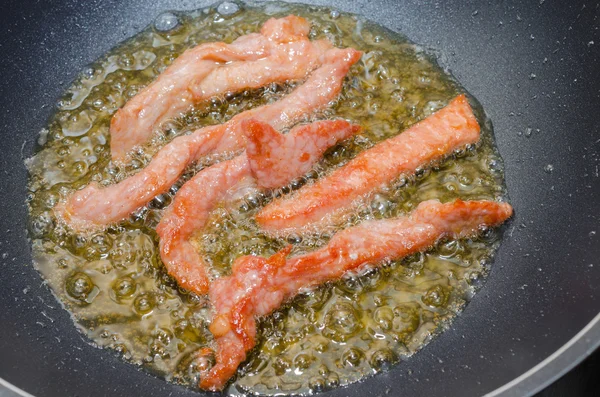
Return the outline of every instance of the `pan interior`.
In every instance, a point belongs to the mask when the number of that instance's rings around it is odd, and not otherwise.
[[[262,195],[252,194],[216,209],[204,234],[196,242],[217,275],[226,275],[233,260],[242,254],[269,255],[289,243],[295,243],[294,253],[307,252],[325,244],[335,231],[367,219],[396,217],[410,212],[419,202],[429,199],[506,199],[502,161],[495,148],[491,123],[476,100],[469,97],[482,127],[482,143],[418,172],[415,177],[401,178],[368,201],[336,228],[307,238],[293,235],[277,240],[264,235],[252,221],[255,212],[274,197],[293,190],[346,163],[360,151],[394,135],[438,110],[465,89],[425,51],[402,36],[357,16],[322,7],[273,3],[255,6],[231,2],[191,12],[159,14],[155,23],[87,67],[66,91],[42,136],[37,153],[28,161],[30,226],[35,264],[80,329],[94,345],[112,349],[124,359],[174,382],[192,386],[197,382],[194,352],[212,342],[207,328],[211,311],[205,298],[182,291],[166,273],[159,257],[155,227],[164,209],[171,201],[176,189],[156,198],[125,222],[92,234],[76,233],[56,220],[51,209],[75,190],[94,181],[102,185],[117,182],[141,170],[160,146],[174,137],[200,127],[223,122],[241,110],[259,106],[289,93],[296,84],[274,85],[197,105],[191,112],[164,125],[148,149],[138,152],[130,164],[120,166],[110,162],[108,124],[113,113],[161,72],[185,49],[209,41],[229,41],[254,30],[268,18],[293,14],[306,17],[312,22],[311,39],[327,38],[338,46],[351,46],[365,52],[362,60],[351,70],[339,100],[315,118],[347,118],[363,126],[364,133],[329,150],[313,172],[281,190]],[[480,287],[502,236],[491,229],[477,239],[446,241],[429,252],[350,276],[298,297],[262,322],[260,343],[242,368],[229,392],[278,393],[308,393],[352,383],[408,358],[450,323]],[[189,169],[181,183],[209,164],[206,160]]]

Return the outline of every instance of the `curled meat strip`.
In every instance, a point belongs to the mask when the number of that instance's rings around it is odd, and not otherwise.
[[[301,79],[312,68],[311,64],[319,53],[330,47],[329,43],[325,41],[311,43],[307,38],[310,26],[305,19],[291,15],[284,18],[267,20],[259,33],[249,34],[238,38],[230,44],[215,42],[201,44],[184,52],[154,81],[126,103],[124,107],[118,110],[112,118],[110,127],[111,141],[111,154],[113,159],[122,160],[131,149],[145,143],[159,124],[167,119],[175,117],[189,109],[192,104],[226,92],[235,92],[248,88],[256,88],[275,81],[284,81],[290,79]]]
[[[181,286],[198,294],[208,293],[209,280],[206,263],[190,241],[190,237],[203,229],[210,213],[218,202],[224,199],[229,191],[246,178],[252,178],[253,174],[251,163],[266,158],[270,166],[260,171],[259,181],[264,182],[260,185],[271,184],[274,180],[281,186],[306,173],[328,147],[358,131],[359,127],[342,120],[328,120],[295,127],[286,135],[280,134],[269,125],[250,118],[241,122],[242,129],[249,137],[249,141],[269,137],[273,139],[269,146],[252,145],[252,158],[245,153],[233,159],[213,165],[201,171],[183,185],[166,211],[156,229],[160,239],[160,254],[169,274],[173,276]],[[277,156],[280,152],[286,156]],[[293,159],[304,159],[297,162]]]

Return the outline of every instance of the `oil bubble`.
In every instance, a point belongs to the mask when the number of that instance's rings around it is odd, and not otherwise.
[[[174,14],[170,12],[165,12],[156,17],[154,24],[154,28],[159,32],[167,32],[171,31],[177,27],[178,27],[180,23],[178,17]]]
[[[337,374],[332,372],[332,373],[329,374],[326,381],[326,386],[329,388],[334,388],[338,386],[339,386],[340,382],[339,377]]]
[[[150,313],[154,308],[156,303],[153,295],[148,293],[143,293],[136,297],[134,301],[134,308],[139,314],[144,315]]]
[[[112,287],[115,294],[119,299],[124,299],[132,296],[135,292],[137,287],[136,283],[131,276],[126,276],[116,280],[113,284]]]
[[[31,224],[31,228],[30,230],[33,237],[38,238],[42,237],[46,235],[51,231],[54,224],[53,218],[47,213],[44,213],[39,216],[35,218]]]
[[[373,369],[373,370],[378,371],[385,371],[390,369],[393,364],[397,361],[397,357],[395,353],[389,349],[382,349],[373,353],[369,361],[369,363]]]
[[[155,338],[161,343],[165,345],[168,345],[171,341],[174,335],[173,334],[169,329],[163,328],[159,328],[155,333]]]
[[[347,366],[351,366],[355,367],[361,364],[361,363],[364,358],[364,354],[361,349],[355,348],[348,348],[342,355],[342,360],[343,364]]]
[[[166,348],[162,343],[158,342],[155,342],[150,345],[149,350],[151,356],[156,356],[160,357],[164,359],[168,358],[170,356],[169,353]]]
[[[217,7],[217,12],[223,16],[230,16],[236,14],[240,9],[239,5],[235,3],[227,1],[226,1],[222,3]]]
[[[319,376],[315,376],[309,380],[309,388],[314,392],[320,392],[325,390],[326,386],[326,380]]]
[[[294,365],[297,369],[301,370],[305,370],[309,368],[311,364],[315,359],[314,357],[308,354],[304,353],[299,353],[294,359]]]
[[[428,290],[423,297],[422,301],[426,304],[433,307],[444,307],[448,300],[449,295],[445,288],[440,285],[436,285]]]
[[[214,352],[203,349],[188,354],[185,356],[178,362],[176,370],[176,377],[179,377],[191,384],[197,384],[201,375],[207,371],[215,365],[216,360]]]
[[[67,279],[66,286],[66,290],[69,295],[76,300],[85,301],[93,290],[95,285],[90,277],[86,274],[82,272],[75,272]]]
[[[362,328],[361,323],[355,310],[350,304],[344,303],[339,303],[332,307],[327,314],[326,319],[326,324],[323,330],[323,335],[337,342],[345,342],[352,336]]]
[[[374,315],[374,319],[380,326],[383,330],[390,330],[393,326],[394,314],[391,308],[387,307],[380,307],[375,310]]]

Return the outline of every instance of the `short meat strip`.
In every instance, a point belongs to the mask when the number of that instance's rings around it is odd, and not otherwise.
[[[402,175],[414,173],[417,169],[449,155],[456,150],[478,141],[480,128],[464,95],[460,95],[450,102],[447,106],[411,127],[395,137],[388,139],[361,153],[347,164],[311,185],[306,185],[291,195],[275,200],[263,208],[256,216],[256,220],[263,229],[278,234],[284,231],[302,232],[305,226],[330,223],[334,215],[351,208],[356,201],[381,188]]]
[[[259,186],[263,188],[274,188],[286,185],[293,179],[307,173],[328,148],[356,133],[360,130],[360,126],[341,120],[326,122],[320,122],[298,127],[291,130],[289,134],[284,135],[267,126],[256,123],[245,129],[247,141],[246,146],[246,152],[253,174],[257,180]]]

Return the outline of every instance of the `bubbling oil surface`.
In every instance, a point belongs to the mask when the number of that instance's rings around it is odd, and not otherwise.
[[[354,47],[365,52],[361,60],[351,69],[339,99],[330,107],[310,119],[346,118],[364,127],[361,134],[328,150],[322,161],[306,176],[279,190],[260,194],[255,192],[215,209],[208,226],[196,242],[216,276],[226,275],[234,259],[242,255],[270,255],[291,242],[297,255],[324,245],[335,231],[367,219],[384,218],[406,214],[426,199],[499,199],[504,197],[502,161],[495,149],[491,125],[474,99],[470,98],[482,128],[482,142],[407,178],[401,178],[362,203],[337,226],[315,234],[266,237],[252,220],[254,214],[275,196],[284,195],[350,161],[357,153],[398,133],[439,109],[464,90],[423,49],[403,37],[356,16],[321,7],[272,3],[253,7],[239,3],[226,3],[188,13],[170,13],[159,16],[154,24],[109,52],[82,72],[57,105],[58,110],[40,136],[38,153],[27,162],[30,173],[29,190],[30,226],[35,264],[79,327],[96,346],[111,349],[128,361],[170,381],[196,387],[198,363],[194,361],[194,352],[212,342],[208,326],[211,311],[206,298],[183,291],[166,272],[159,255],[155,226],[182,182],[215,159],[200,160],[168,193],[159,196],[122,223],[91,234],[77,234],[56,221],[51,208],[69,193],[94,181],[102,185],[118,182],[142,168],[162,145],[176,136],[202,126],[224,122],[241,111],[271,102],[291,91],[294,84],[276,85],[212,100],[198,105],[184,116],[164,123],[148,148],[139,151],[127,166],[110,163],[109,122],[114,112],[165,69],[183,50],[208,41],[231,41],[258,28],[267,18],[296,14],[311,21],[311,39],[326,38],[341,47]],[[477,239],[441,242],[435,249],[356,274],[301,295],[261,321],[259,342],[228,391],[233,394],[309,393],[348,384],[385,369],[415,353],[459,313],[479,287],[502,235],[491,229]]]

